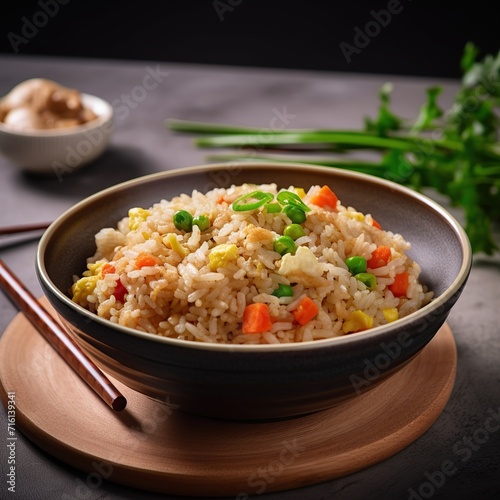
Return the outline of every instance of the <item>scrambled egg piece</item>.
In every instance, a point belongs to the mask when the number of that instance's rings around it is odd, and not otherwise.
[[[324,271],[324,267],[323,264],[319,263],[317,258],[311,250],[307,247],[300,246],[296,251],[295,255],[289,254],[285,254],[282,259],[278,273],[286,277],[291,281],[300,282],[306,285],[311,286],[320,285],[323,280],[321,277]]]
[[[215,271],[219,268],[226,267],[229,262],[237,259],[239,255],[237,247],[235,244],[221,244],[214,247],[211,251],[209,255],[209,266],[211,271]]]
[[[163,239],[163,243],[168,247],[169,247],[174,251],[182,258],[186,257],[189,252],[186,248],[182,246],[180,242],[179,242],[175,233],[168,233]]]
[[[100,272],[105,261],[101,260],[87,265],[88,270],[83,273],[81,278],[73,284],[71,288],[72,300],[83,307],[87,307],[88,303],[87,296],[92,294],[100,277]]]
[[[365,215],[359,212],[353,212],[347,211],[342,213],[345,216],[359,221],[362,222],[365,220]]]
[[[149,215],[151,215],[151,211],[138,207],[129,210],[128,214],[129,218],[129,230],[135,230],[139,227],[140,223],[146,220]]]

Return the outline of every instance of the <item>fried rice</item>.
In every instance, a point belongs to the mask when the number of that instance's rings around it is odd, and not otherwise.
[[[407,316],[432,300],[433,293],[419,282],[420,266],[407,255],[410,245],[401,235],[379,226],[370,214],[363,214],[339,201],[333,207],[316,204],[321,187],[313,186],[306,192],[295,186],[280,190],[275,184],[259,185],[244,184],[203,193],[196,191],[158,202],[151,207],[133,207],[115,228],[104,228],[95,235],[96,253],[88,258],[86,271],[75,277],[70,293],[74,301],[100,316],[120,325],[152,334],[190,341],[243,344],[265,344],[303,342],[342,336],[367,330]],[[276,200],[277,194],[284,191],[291,193],[307,208],[301,231],[296,235],[293,248],[284,252],[275,244],[293,221]],[[272,194],[272,201],[240,211],[234,202],[255,192]],[[243,326],[250,304],[260,304],[266,316],[262,329]],[[181,230],[173,220],[179,211],[185,211],[195,218],[203,215],[209,226],[193,224]],[[370,280],[363,279],[347,265],[349,256],[364,259]],[[375,265],[372,258],[376,248],[387,247],[388,259]],[[297,313],[306,299],[311,306],[313,316],[303,321]],[[402,275],[406,281],[403,292],[394,285]],[[290,293],[281,296],[278,290],[285,289]],[[270,203],[278,207],[279,211],[271,211]]]

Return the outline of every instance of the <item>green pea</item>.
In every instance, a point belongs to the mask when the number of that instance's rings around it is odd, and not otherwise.
[[[279,298],[284,297],[293,297],[293,290],[291,286],[283,284],[279,284],[277,289],[271,294]]]
[[[367,261],[364,257],[358,256],[351,256],[346,259],[345,262],[348,268],[352,274],[365,273],[367,268]]]
[[[207,230],[210,226],[210,219],[205,215],[198,215],[200,216],[195,216],[192,221],[192,225],[196,225],[199,227],[200,231],[203,231]]]
[[[294,254],[296,250],[296,246],[292,238],[288,236],[279,236],[274,242],[274,250],[283,256],[288,253]]]
[[[362,273],[357,273],[354,277],[358,280],[365,284],[370,290],[374,290],[376,286],[377,282],[376,277],[375,275],[369,273],[361,272]]]
[[[295,205],[289,205],[291,204],[283,206],[283,211],[288,217],[291,221],[293,223],[301,224],[302,223],[306,220],[306,215],[304,211],[299,207]]]
[[[192,231],[193,218],[191,214],[185,210],[180,210],[175,212],[173,217],[173,221],[175,226],[178,230],[182,230],[188,232]]]
[[[294,241],[301,237],[305,235],[304,229],[303,228],[300,224],[292,223],[284,228],[283,235],[286,236],[290,237]]]
[[[269,213],[277,213],[281,212],[281,206],[277,203],[269,203],[265,205],[266,211]]]

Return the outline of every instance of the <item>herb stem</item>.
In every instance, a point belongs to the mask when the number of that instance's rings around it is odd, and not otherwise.
[[[403,151],[412,150],[418,151],[427,147],[439,148],[454,151],[463,151],[463,145],[458,142],[447,140],[434,141],[426,139],[407,137],[398,138],[377,136],[372,134],[356,134],[331,131],[333,132],[304,132],[296,133],[290,132],[276,135],[270,134],[262,135],[236,134],[212,136],[195,139],[195,146],[202,148],[241,147],[255,147],[259,149],[265,149],[280,146],[303,144],[317,145],[320,150],[328,149],[329,145],[338,146],[353,145],[377,149],[394,149]]]

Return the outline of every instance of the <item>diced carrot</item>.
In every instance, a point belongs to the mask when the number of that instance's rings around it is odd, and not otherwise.
[[[106,263],[102,266],[101,270],[101,274],[102,276],[103,277],[109,274],[114,274],[116,271],[115,267],[111,264],[110,263]]]
[[[317,315],[319,311],[318,307],[313,300],[308,297],[304,297],[297,308],[292,311],[292,316],[293,314],[295,320],[302,326],[306,324],[311,320]]]
[[[374,219],[372,217],[372,226],[377,228],[378,229],[382,229],[381,225]]]
[[[244,334],[263,333],[271,330],[273,324],[270,315],[268,305],[263,303],[253,303],[245,307],[242,323],[242,331]]]
[[[118,279],[115,289],[113,294],[116,300],[120,302],[123,302],[124,297],[128,291],[122,283],[120,279]]]
[[[387,288],[392,292],[395,297],[399,297],[406,296],[408,288],[409,282],[409,274],[407,271],[403,271],[403,272],[396,275],[394,279],[394,283]]]
[[[381,245],[383,246],[379,246],[372,252],[371,257],[367,262],[368,268],[374,269],[385,266],[389,261],[391,257],[391,250],[389,247]]]
[[[217,203],[217,204],[221,204],[224,203],[225,200],[224,195],[222,195],[218,198]]]
[[[157,261],[156,257],[155,257],[150,254],[146,252],[142,252],[136,257],[135,262],[135,266],[137,269],[141,269],[144,267],[152,266],[156,265],[158,261]]]
[[[328,209],[335,210],[337,206],[338,198],[332,190],[326,185],[325,185],[311,198],[310,203]]]

